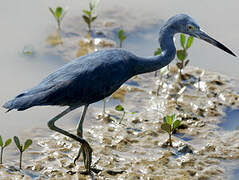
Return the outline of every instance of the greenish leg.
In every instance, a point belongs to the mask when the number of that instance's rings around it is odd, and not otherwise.
[[[82,138],[83,136],[83,124],[86,113],[89,105],[85,105],[84,108],[81,118],[78,124],[77,125],[77,135]],[[81,147],[78,153],[78,154],[74,160],[74,164],[76,164],[76,162],[79,158],[81,154],[82,150],[82,147]],[[83,152],[83,159],[86,159],[86,155],[84,151]]]
[[[91,174],[91,170],[92,154],[92,149],[86,140],[85,140],[81,137],[77,136],[66,131],[57,127],[56,127],[54,123],[59,119],[68,113],[77,108],[78,107],[69,107],[61,113],[56,116],[53,118],[48,122],[48,126],[50,129],[65,135],[81,143],[81,151],[83,152],[84,156],[84,165],[86,169],[86,173]]]
[[[78,124],[77,125],[77,134],[79,137],[83,137],[83,124],[86,113],[89,105],[85,105],[84,108],[81,118]]]

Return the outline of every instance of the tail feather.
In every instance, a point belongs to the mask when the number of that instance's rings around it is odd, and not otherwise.
[[[7,109],[7,112],[12,111],[10,110],[16,109],[19,111],[21,111],[29,108],[33,106],[39,105],[43,105],[46,102],[47,96],[49,92],[50,87],[41,88],[43,87],[36,89],[32,89],[23,93],[20,94],[13,99],[7,102],[2,106]]]
[[[8,109],[7,112],[12,111],[10,110],[17,109],[19,111],[21,111],[29,108],[33,106],[41,104],[42,101],[40,97],[39,99],[39,96],[35,95],[37,96],[29,95],[31,96],[24,95],[26,96],[16,97],[13,99],[7,102],[2,106],[7,109]]]
[[[12,110],[14,108],[11,108],[11,103],[13,102],[9,101],[5,103],[2,107],[5,107],[3,108],[7,109],[6,113]]]

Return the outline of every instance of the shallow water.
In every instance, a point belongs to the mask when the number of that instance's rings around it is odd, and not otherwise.
[[[48,35],[55,31],[55,23],[53,18],[49,12],[47,7],[54,7],[58,5],[69,7],[69,11],[63,22],[63,28],[70,33],[72,29],[79,28],[79,33],[86,31],[86,27],[81,18],[79,13],[83,9],[88,7],[88,1],[51,1],[45,0],[34,2],[30,0],[24,0],[20,2],[16,0],[4,1],[0,9],[0,15],[4,18],[0,21],[1,27],[0,33],[2,43],[0,43],[2,64],[0,68],[1,94],[0,100],[1,104],[26,89],[35,85],[48,74],[56,69],[66,63],[61,55],[53,55],[49,53],[45,53],[45,40]],[[108,21],[113,23],[115,29],[122,27],[129,31],[125,46],[128,49],[137,54],[144,56],[152,55],[153,51],[157,48],[158,30],[159,26],[153,24],[160,24],[172,15],[183,12],[189,14],[193,17],[201,24],[203,29],[207,31],[217,39],[224,42],[238,54],[237,42],[239,38],[237,31],[239,23],[236,19],[238,2],[234,1],[229,2],[225,1],[219,2],[215,0],[209,1],[185,1],[176,2],[156,0],[145,1],[128,1],[124,0],[119,2],[105,0],[100,3],[98,23],[94,23],[96,28],[102,27],[102,22]],[[18,134],[32,127],[45,127],[47,120],[59,112],[59,108],[53,108],[37,107],[21,113],[12,112],[8,114],[4,114],[4,109],[1,109],[0,133],[4,136],[11,136],[13,133]],[[192,60],[190,64],[195,65],[210,70],[224,73],[238,78],[238,64],[236,59],[213,47],[201,41],[197,40],[190,51],[190,56]],[[32,57],[19,56],[25,46],[30,46],[35,49],[36,55]],[[75,26],[71,26],[72,18],[74,21]],[[217,9],[213,8],[217,3]],[[75,22],[79,22],[78,26]],[[211,9],[214,9],[212,14]]]
[[[111,108],[108,108],[109,117],[103,119],[95,114],[99,108],[94,106],[88,114],[88,119],[95,123],[84,128],[84,136],[90,144],[93,149],[93,165],[97,168],[103,170],[96,176],[100,179],[135,179],[140,177],[155,179],[159,178],[163,179],[167,178],[190,179],[206,179],[210,178],[217,179],[235,179],[236,168],[239,164],[239,140],[239,130],[227,131],[218,128],[218,124],[223,116],[225,107],[231,106],[234,108],[239,106],[239,96],[233,89],[234,80],[228,77],[214,73],[206,72],[201,80],[203,85],[199,91],[197,84],[198,80],[191,77],[196,77],[202,70],[191,67],[184,72],[187,79],[183,81],[178,81],[177,74],[175,67],[171,66],[170,73],[162,78],[163,85],[159,90],[159,95],[155,96],[157,87],[155,82],[158,78],[154,77],[154,73],[137,76],[132,80],[138,83],[137,89],[129,85],[124,85],[121,91],[126,91],[124,105],[127,112],[136,112],[135,114],[127,113],[121,124],[119,124],[121,113],[115,111]],[[61,135],[50,132],[45,129],[33,129],[26,134],[34,138],[34,143],[24,157],[24,172],[13,171],[14,176],[18,177],[24,174],[25,178],[34,176],[44,179],[53,178],[74,179],[85,178],[77,172],[83,170],[82,162],[78,161],[76,166],[72,164],[74,158],[79,148],[79,144],[72,140]],[[168,135],[160,128],[163,116],[172,113],[176,113],[178,118],[182,118],[182,124],[173,137],[173,148],[168,148],[166,142]],[[10,166],[17,167],[17,153],[11,149],[0,172],[3,177],[8,177]],[[184,86],[187,85],[183,93],[175,99],[171,98]],[[91,177],[85,176],[88,180]],[[137,106],[138,111],[134,110]]]
[[[231,131],[232,130],[239,129],[239,110],[237,109],[226,108],[225,113],[226,113],[225,117],[223,117],[222,121],[219,125],[219,127],[221,127],[225,130]]]

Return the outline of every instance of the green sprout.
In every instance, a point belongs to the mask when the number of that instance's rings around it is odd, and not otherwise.
[[[121,122],[123,119],[126,113],[126,112],[123,106],[121,105],[117,105],[115,108],[115,110],[120,111],[122,112],[122,116],[121,116],[119,124],[121,124]]]
[[[31,139],[27,139],[24,144],[24,146],[20,144],[20,141],[18,137],[16,136],[14,136],[14,141],[16,145],[20,152],[20,158],[19,169],[22,169],[22,156],[24,151],[32,144],[32,140]]]
[[[162,51],[161,48],[157,48],[156,52],[155,50],[154,52],[154,56],[160,55]]]
[[[172,141],[171,137],[176,128],[178,128],[181,122],[180,120],[176,120],[176,115],[174,114],[170,116],[170,115],[165,116],[163,119],[163,125],[162,123],[161,128],[169,134],[169,137],[168,142],[171,147],[172,147]]]
[[[186,43],[186,38],[184,34],[181,34],[180,37],[180,42],[182,49],[176,51],[178,52],[176,52],[178,61],[176,64],[179,69],[180,73],[180,76],[182,76],[182,70],[185,66],[186,67],[190,60],[188,58],[186,61],[186,59],[188,55],[187,51],[191,46],[193,42],[193,37],[191,36],[189,36]]]
[[[115,110],[118,111],[122,112],[122,116],[121,116],[119,124],[121,124],[122,120],[123,120],[126,113],[135,114],[137,113],[135,112],[127,112],[123,106],[121,105],[117,105],[116,107],[115,105]]]
[[[51,8],[49,6],[49,11],[51,12],[55,19],[56,19],[57,23],[58,30],[61,30],[61,24],[64,17],[67,11],[67,9],[64,10],[62,7],[58,6],[59,7],[56,7],[55,11]]]
[[[1,151],[0,160],[0,164],[2,164],[3,152],[4,148],[8,146],[8,145],[12,143],[11,142],[12,140],[10,138],[6,140],[4,144],[3,143],[2,137],[0,135],[0,143]]]
[[[87,25],[88,25],[88,32],[91,32],[91,23],[96,20],[97,17],[96,12],[96,8],[99,2],[99,0],[91,0],[93,1],[89,3],[89,10],[83,10],[84,15],[82,15],[82,17]]]
[[[118,33],[118,38],[120,41],[120,48],[122,48],[122,44],[123,42],[127,37],[124,32],[124,30],[120,29]]]

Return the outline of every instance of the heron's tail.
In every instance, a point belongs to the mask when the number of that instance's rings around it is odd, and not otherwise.
[[[36,104],[36,101],[38,97],[34,97],[33,95],[27,96],[29,95],[24,95],[20,94],[20,95],[9,101],[4,104],[3,107],[7,109],[7,113],[8,112],[13,109],[18,109],[16,110],[21,111],[27,109],[38,104],[38,103]]]
[[[41,93],[36,91],[37,90],[31,90],[20,94],[13,99],[7,102],[2,106],[7,109],[7,112],[12,111],[10,110],[17,109],[19,111],[21,111],[30,108],[30,107],[45,104],[43,103],[47,100],[46,99],[44,95],[44,92],[41,91]]]

